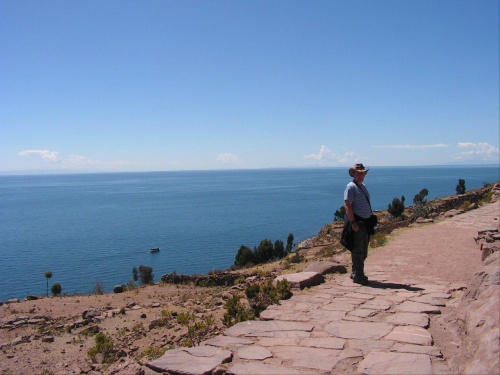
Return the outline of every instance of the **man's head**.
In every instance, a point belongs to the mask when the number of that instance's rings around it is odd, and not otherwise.
[[[363,174],[363,177],[368,172],[369,168],[367,169],[365,169],[364,165],[361,163],[357,163],[353,167],[349,169],[349,174],[351,177],[355,177],[357,175]]]

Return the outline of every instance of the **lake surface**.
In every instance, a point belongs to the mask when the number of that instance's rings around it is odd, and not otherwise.
[[[350,179],[346,168],[328,169],[301,169],[173,172],[18,176],[0,176],[0,301],[13,297],[22,298],[29,294],[43,295],[46,291],[45,271],[51,271],[53,275],[48,286],[60,282],[64,293],[90,293],[98,280],[102,282],[107,293],[114,285],[125,284],[132,278],[132,267],[142,265],[152,266],[156,282],[165,273],[199,274],[230,267],[241,244],[253,248],[263,239],[286,241],[289,233],[293,233],[297,243],[318,233],[322,226],[332,221],[336,210],[343,204],[343,190]],[[394,197],[406,196],[406,205],[412,204],[413,198],[423,187],[429,190],[428,199],[455,194],[455,188],[460,178],[465,180],[467,191],[500,180],[498,166],[469,167],[373,167],[364,181],[371,194],[373,210],[385,209]],[[149,248],[161,247],[160,253],[151,254]]]

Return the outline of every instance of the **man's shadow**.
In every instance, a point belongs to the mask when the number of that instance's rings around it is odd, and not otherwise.
[[[425,290],[423,288],[415,287],[403,284],[386,282],[382,282],[374,280],[370,280],[367,286],[372,288],[381,289],[403,289],[409,291],[421,291]]]

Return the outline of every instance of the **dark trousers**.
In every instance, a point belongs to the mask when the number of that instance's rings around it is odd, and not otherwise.
[[[352,266],[353,276],[360,276],[364,275],[364,262],[367,257],[368,253],[368,247],[370,236],[368,233],[366,223],[359,221],[358,224],[359,230],[356,232],[353,231],[353,248],[351,252]]]

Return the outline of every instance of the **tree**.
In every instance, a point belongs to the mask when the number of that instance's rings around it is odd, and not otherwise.
[[[259,263],[264,263],[272,259],[274,254],[272,241],[268,239],[263,239],[260,243],[256,250],[255,257],[256,262]]]
[[[334,220],[337,221],[343,221],[345,218],[346,214],[346,210],[345,206],[342,206],[338,209],[340,210],[335,211],[334,216]]]
[[[92,294],[98,295],[102,295],[105,293],[104,284],[101,280],[97,280],[92,291]]]
[[[132,271],[133,275],[133,279],[136,283],[137,282],[139,278],[138,269],[135,267],[133,267]]]
[[[47,298],[48,296],[48,281],[51,277],[52,279],[52,273],[51,271],[47,271],[46,273],[45,271],[45,276],[47,280],[46,290]]]
[[[425,204],[426,202],[424,198],[429,194],[428,190],[424,188],[417,194],[415,196],[413,200],[413,203],[416,204]]]
[[[465,181],[464,179],[459,179],[458,181],[458,185],[456,187],[456,191],[458,195],[465,194],[466,190]]]
[[[293,246],[294,237],[293,233],[290,233],[288,236],[287,240],[286,251],[287,255],[289,253],[291,253]]]
[[[60,284],[61,283],[54,283],[51,288],[51,293],[52,291],[53,296],[57,296],[61,294],[62,288]]]
[[[277,259],[282,259],[285,255],[285,248],[282,240],[276,240],[274,246],[274,257]]]
[[[142,285],[150,284],[154,282],[154,276],[152,272],[153,271],[152,267],[141,265],[139,267],[139,274],[140,280]]]
[[[402,195],[401,200],[397,198],[394,198],[391,205],[390,203],[388,206],[388,211],[393,217],[397,218],[401,216],[403,214],[405,206],[404,205],[405,197],[403,196]]]
[[[234,265],[238,267],[243,267],[249,264],[254,263],[255,263],[253,251],[249,248],[243,245],[242,245],[238,251],[238,252],[235,258]]]

